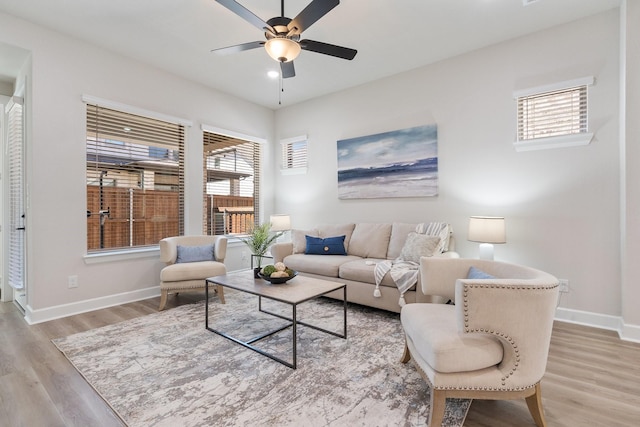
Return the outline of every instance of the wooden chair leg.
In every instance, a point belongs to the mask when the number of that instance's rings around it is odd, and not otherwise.
[[[525,399],[529,410],[535,422],[538,427],[547,427],[542,404],[541,393],[541,387],[539,382],[535,387],[535,393]]]
[[[406,338],[405,341],[404,351],[400,361],[402,363],[407,363],[410,361],[411,357],[411,356],[410,352],[406,343]]]
[[[162,289],[161,292],[161,298],[160,300],[159,311],[162,311],[165,307],[167,300],[168,295],[168,291],[164,289]]]
[[[436,390],[432,388],[431,390],[430,403],[430,410],[428,423],[428,427],[441,427],[444,416],[446,404],[446,395],[444,391],[440,390]]]

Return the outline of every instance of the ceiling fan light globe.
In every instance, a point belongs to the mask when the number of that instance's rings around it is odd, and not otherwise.
[[[301,52],[301,48],[298,42],[282,37],[268,39],[265,44],[265,48],[270,57],[279,62],[289,62],[294,60]]]

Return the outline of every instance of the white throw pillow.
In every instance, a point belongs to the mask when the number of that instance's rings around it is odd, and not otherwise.
[[[408,235],[399,257],[401,260],[414,262],[420,264],[420,257],[426,256],[427,257],[433,256],[438,250],[439,245],[441,241],[441,238],[437,236],[431,236],[412,232]]]

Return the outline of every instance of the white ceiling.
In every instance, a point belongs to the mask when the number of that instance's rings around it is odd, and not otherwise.
[[[358,53],[352,62],[304,50],[295,61],[296,77],[284,80],[282,107],[412,69],[496,43],[620,6],[620,0],[538,0],[526,6],[518,0],[344,0],[339,5],[305,31],[301,37],[357,49]],[[279,70],[279,65],[261,48],[226,56],[210,53],[211,49],[264,39],[264,33],[212,0],[0,0],[0,11],[13,15],[153,65],[207,86],[271,108],[278,108],[279,81],[267,77],[267,70]],[[264,20],[280,15],[280,0],[238,0],[242,5]],[[12,48],[0,45],[0,78],[16,74]],[[285,15],[293,19],[311,0],[285,0]]]

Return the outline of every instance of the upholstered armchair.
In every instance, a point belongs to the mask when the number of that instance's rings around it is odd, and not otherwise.
[[[161,297],[159,310],[163,310],[167,301],[168,293],[173,292],[177,293],[187,291],[204,289],[206,285],[205,279],[209,277],[226,274],[226,268],[224,264],[224,259],[226,255],[227,238],[222,236],[195,235],[197,236],[182,236],[165,238],[160,241],[160,260],[168,265],[162,269],[160,276],[161,280]],[[222,288],[216,286],[214,290],[218,295],[221,303],[225,302]]]
[[[469,259],[439,259],[422,257],[420,264],[421,284],[424,294],[441,296],[455,304],[432,304],[418,303],[405,305],[400,313],[406,341],[403,364],[412,359],[421,375],[431,386],[430,427],[440,426],[444,415],[446,398],[459,398],[501,400],[524,398],[537,426],[546,426],[542,404],[540,382],[545,372],[558,294],[558,280],[550,274],[527,267],[493,261]],[[471,276],[485,278],[468,278],[471,267],[476,267]]]

